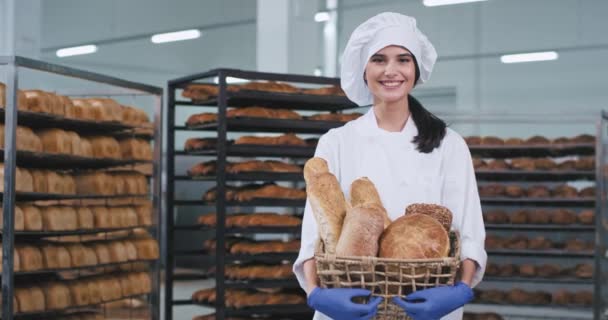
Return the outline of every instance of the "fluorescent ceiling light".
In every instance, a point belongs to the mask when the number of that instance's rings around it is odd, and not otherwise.
[[[229,84],[234,84],[250,82],[248,80],[240,78],[231,77],[227,77],[226,79],[226,83]],[[219,84],[219,78],[215,76],[213,80],[215,84]]]
[[[151,41],[156,44],[170,42],[178,41],[195,39],[201,37],[201,32],[195,28],[190,30],[186,30],[168,33],[156,34],[151,37]]]
[[[77,55],[81,55],[94,53],[98,50],[96,45],[82,45],[84,46],[80,46],[64,48],[57,50],[56,53],[57,57],[61,57],[59,58]]]
[[[501,63],[515,63],[528,62],[545,61],[554,60],[558,59],[558,53],[554,51],[548,51],[546,52],[539,52],[529,53],[515,54],[505,55],[501,56]]]
[[[449,5],[475,2],[488,1],[486,0],[423,0],[423,4],[428,7],[437,6]]]
[[[314,20],[317,22],[322,22],[329,21],[330,17],[329,12],[325,11],[320,11],[322,12],[317,12],[314,17]]]

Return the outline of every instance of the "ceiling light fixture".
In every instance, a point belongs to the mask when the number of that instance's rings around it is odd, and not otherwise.
[[[56,56],[61,58],[71,56],[89,54],[94,53],[98,50],[96,45],[81,45],[83,46],[70,47],[58,49],[56,52]]]
[[[558,58],[558,53],[554,51],[548,51],[544,52],[537,52],[529,53],[513,54],[505,55],[501,56],[501,62],[506,64],[511,63],[534,62],[540,61],[544,61],[557,60]]]
[[[423,0],[423,4],[428,7],[439,6],[449,5],[460,4],[476,2],[486,1],[488,0]]]
[[[201,37],[201,32],[196,29],[189,29],[191,30],[186,30],[174,32],[165,33],[157,34],[151,36],[151,42],[156,44],[194,39]]]
[[[315,14],[314,19],[317,22],[324,22],[329,21],[330,17],[330,16],[329,12],[325,11],[320,11]]]

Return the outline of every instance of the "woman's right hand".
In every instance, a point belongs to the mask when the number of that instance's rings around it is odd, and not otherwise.
[[[312,290],[308,296],[308,305],[312,308],[335,320],[367,320],[372,318],[376,315],[378,306],[382,301],[382,297],[374,297],[366,304],[360,304],[352,302],[352,297],[363,296],[368,296],[372,293],[368,290],[362,289],[341,288],[325,289],[317,287]]]

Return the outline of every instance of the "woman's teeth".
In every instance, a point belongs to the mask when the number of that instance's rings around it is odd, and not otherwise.
[[[380,81],[380,82],[383,86],[390,87],[397,87],[401,85],[402,83],[402,81]]]

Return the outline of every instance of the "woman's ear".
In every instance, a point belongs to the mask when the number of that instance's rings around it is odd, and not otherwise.
[[[367,86],[366,73],[366,71],[364,71],[363,76],[363,80],[366,86]]]

